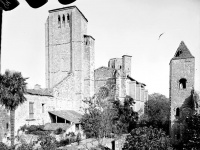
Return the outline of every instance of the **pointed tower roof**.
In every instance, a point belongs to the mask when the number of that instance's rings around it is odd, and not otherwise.
[[[177,59],[183,59],[190,58],[194,58],[194,57],[189,50],[183,41],[182,40],[173,58],[172,59],[172,60]]]

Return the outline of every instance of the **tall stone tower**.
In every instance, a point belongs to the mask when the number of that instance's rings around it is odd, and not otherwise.
[[[183,41],[182,40],[173,58],[171,59],[170,64],[170,79],[169,83],[170,87],[169,92],[169,96],[171,104],[171,118],[170,116],[171,121],[171,125],[170,129],[172,127],[178,118],[180,114],[180,109],[185,99],[189,97],[192,89],[194,86],[195,65],[195,59],[192,55],[187,47]],[[176,138],[179,138],[178,134]]]
[[[88,21],[79,9],[75,6],[66,7],[52,10],[49,11],[49,15],[45,24],[45,37],[46,59],[46,88],[53,88],[60,84],[63,80],[67,80],[67,76],[73,76],[74,85],[73,83],[74,90],[67,94],[76,96],[72,99],[75,101],[76,100],[80,101],[84,99],[84,97],[88,97],[93,95],[94,91],[94,43],[95,39],[91,36],[87,35],[87,25]]]

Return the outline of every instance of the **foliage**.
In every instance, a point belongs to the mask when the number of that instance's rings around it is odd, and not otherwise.
[[[41,141],[40,145],[41,145],[42,150],[56,150],[56,139],[54,137],[47,135],[43,135],[45,136],[40,136],[39,141]]]
[[[186,124],[185,129],[183,135],[182,143],[179,147],[182,145],[183,147],[183,149],[191,149],[196,150],[200,149],[200,114],[195,114],[191,116],[186,118]]]
[[[57,128],[54,132],[54,134],[58,135],[64,132],[65,131],[61,128]]]
[[[45,135],[49,134],[49,131],[44,131],[44,125],[35,125],[27,126],[25,125],[21,127],[21,130],[24,130],[26,134],[41,135]]]
[[[7,70],[4,75],[0,75],[0,101],[3,106],[5,106],[6,109],[11,110],[15,110],[18,106],[26,101],[26,99],[24,95],[25,92],[26,94],[26,85],[27,83],[25,82],[27,78],[23,78],[20,72],[12,72],[8,70]]]
[[[149,99],[145,104],[145,106],[148,106],[145,109],[145,114],[148,116],[143,118],[145,119],[140,119],[141,122],[139,123],[146,124],[148,126],[152,126],[158,128],[162,128],[168,135],[169,133],[169,126],[170,108],[170,103],[168,99],[163,95],[158,93],[154,93],[150,95],[149,94]]]
[[[56,146],[58,147],[65,146],[69,144],[70,144],[70,140],[71,139],[67,138],[60,141],[61,142],[56,142]]]
[[[117,117],[114,118],[115,128],[115,132],[116,134],[129,133],[134,127],[135,129],[138,119],[138,113],[133,110],[132,106],[135,104],[134,99],[129,96],[126,96],[124,100],[124,103],[122,104],[119,99],[113,101],[113,106],[114,108],[117,112]]]
[[[160,129],[159,131],[157,128],[147,127],[138,127],[140,128],[136,128],[131,131],[130,135],[127,136],[126,141],[124,145],[123,150],[167,150],[172,149],[171,145],[170,144],[169,138],[170,137],[166,136],[165,132]]]
[[[33,146],[30,144],[23,143],[23,144],[16,148],[18,149],[15,150],[33,150]]]
[[[26,99],[24,95],[26,92],[26,85],[27,83],[25,82],[27,78],[23,78],[21,73],[19,72],[14,72],[7,70],[6,69],[5,74],[1,75],[0,76],[0,104],[4,106],[7,110],[10,110],[10,121],[11,127],[10,125],[11,139],[11,145],[14,146],[14,142],[15,120],[15,111],[18,106],[26,101]]]
[[[113,133],[119,135],[123,133],[127,133],[131,131],[132,129],[136,127],[138,116],[137,112],[134,112],[132,106],[135,104],[134,99],[128,96],[127,95],[122,104],[118,98],[117,100],[113,99],[107,99],[109,98],[104,99],[106,94],[108,93],[103,90],[107,89],[106,88],[102,89],[104,92],[93,98],[86,101],[84,101],[88,104],[88,108],[85,109],[85,113],[82,118],[81,121],[82,129],[83,129],[85,133],[87,138],[95,137],[94,138],[110,137]]]
[[[93,137],[98,138],[100,134],[100,130],[98,129],[100,129],[101,121],[101,111],[93,105],[92,100],[90,100],[86,102],[89,106],[90,107],[85,110],[85,114],[82,117],[80,121],[81,123],[82,129],[84,130],[84,134],[85,133],[87,138],[89,138]]]
[[[0,150],[8,150],[8,149],[7,145],[2,142],[0,142]]]

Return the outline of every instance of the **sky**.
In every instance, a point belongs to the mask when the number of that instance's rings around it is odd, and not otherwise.
[[[146,84],[150,95],[155,92],[169,97],[169,64],[170,60],[174,55],[181,41],[184,41],[189,50],[195,58],[195,90],[200,91],[200,0],[111,0],[79,0],[69,5],[62,5],[56,0],[51,0],[43,6],[37,9],[32,8],[23,0],[18,0],[21,4],[12,11],[3,12],[2,41],[2,68],[1,72],[4,73],[6,69],[22,72],[23,77],[29,77],[28,81],[28,88],[33,88],[35,84],[40,84],[42,88],[45,88],[45,23],[48,16],[48,10],[69,6],[77,6],[88,20],[87,34],[95,37],[95,68],[108,65],[109,58],[120,58],[124,55],[132,55],[132,77],[138,81]],[[159,38],[160,33],[165,33]]]

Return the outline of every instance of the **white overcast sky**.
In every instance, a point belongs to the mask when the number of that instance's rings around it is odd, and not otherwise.
[[[76,5],[82,12],[88,20],[88,34],[95,38],[95,68],[102,66],[107,66],[109,59],[119,57],[126,54],[132,56],[132,77],[141,82],[145,83],[150,94],[156,92],[169,96],[169,64],[170,60],[174,55],[182,39],[195,57],[196,62],[195,85],[196,90],[200,91],[200,0],[78,0],[70,5]],[[33,88],[35,84],[39,84],[45,88],[45,22],[48,16],[48,10],[67,6],[62,5],[56,0],[50,0],[47,4],[42,7],[37,9],[33,9],[23,0],[19,0],[20,4],[17,8],[9,12],[4,12],[3,16],[2,49],[2,74],[7,69],[20,71],[24,77],[29,77],[28,82],[28,88]],[[164,33],[159,40],[157,39],[161,33]]]

